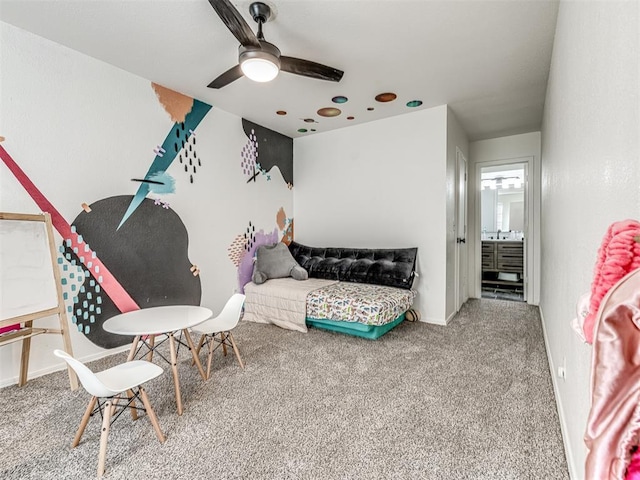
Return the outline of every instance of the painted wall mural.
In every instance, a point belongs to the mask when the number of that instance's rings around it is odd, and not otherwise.
[[[240,153],[241,160],[240,165],[244,175],[248,177],[247,184],[254,182],[260,177],[264,177],[266,181],[271,181],[271,171],[274,166],[278,167],[284,181],[289,189],[293,189],[293,142],[291,138],[242,118],[242,125],[247,141]],[[238,288],[240,292],[244,292],[244,287],[251,279],[257,248],[262,245],[273,244],[281,241],[289,245],[293,239],[293,219],[288,217],[281,206],[275,217],[277,227],[272,232],[267,232],[263,229],[256,230],[255,222],[249,221],[246,231],[236,236],[228,248],[228,255],[230,259],[237,268],[238,276]]]
[[[293,139],[242,118],[242,126],[248,141],[241,153],[241,166],[244,172],[249,178],[247,182],[255,181],[259,175],[263,175],[267,180],[271,178],[268,174],[274,166],[277,166],[286,184],[291,188],[293,184]]]
[[[197,171],[194,159],[198,167],[201,163],[195,151],[195,129],[212,107],[207,104],[191,98],[191,109],[184,115],[184,119],[181,123],[176,122],[161,145],[153,149],[156,154],[134,197],[122,218],[118,228],[122,226],[138,207],[155,186],[163,183],[162,176],[167,175],[166,171],[177,157],[185,169],[185,173],[189,174],[191,183],[193,183],[193,176]],[[159,95],[157,85],[154,86],[162,104],[173,120],[182,118],[182,114],[186,111],[184,96],[175,92],[175,97],[168,93],[169,89],[162,89]],[[170,99],[174,99],[173,103]]]
[[[154,156],[145,175],[129,179],[138,185],[134,194],[109,196],[89,203],[78,200],[79,212],[71,223],[66,220],[4,149],[0,145],[0,157],[41,210],[51,214],[54,227],[62,237],[58,261],[62,275],[63,293],[69,317],[79,332],[94,344],[103,348],[114,348],[130,343],[130,338],[106,332],[100,327],[106,320],[119,313],[149,307],[176,304],[200,305],[202,297],[200,270],[188,257],[189,241],[188,230],[179,215],[162,196],[176,193],[174,175],[182,172],[189,176],[189,184],[195,183],[203,161],[197,152],[196,129],[210,110],[211,106],[153,83],[157,98],[174,123],[162,142],[152,149]],[[288,189],[293,188],[293,139],[243,119],[242,128],[248,140],[241,152],[243,173],[248,177],[247,188],[262,177],[269,182],[276,165]],[[255,221],[249,221],[245,231],[237,235],[228,249],[228,256],[237,268],[237,278],[240,291],[251,278],[255,253],[259,246],[280,241],[289,244],[293,239],[293,221],[282,207],[274,214],[274,229],[256,227]],[[174,164],[172,174],[167,170]]]
[[[293,240],[293,218],[287,217],[285,211],[281,207],[276,216],[276,223],[282,232],[281,241],[287,245],[290,245]]]
[[[293,239],[293,219],[287,217],[283,208],[280,208],[276,215],[276,221],[277,227],[271,232],[267,233],[262,229],[256,231],[255,225],[250,221],[245,232],[236,236],[228,248],[228,256],[238,270],[238,287],[240,292],[244,293],[244,287],[251,279],[256,252],[259,246],[264,245],[272,245],[280,241],[289,245]]]
[[[284,234],[275,217],[281,206],[290,217],[293,212],[293,195],[278,170],[286,166],[270,169],[271,180],[261,173],[249,184],[240,167],[240,151],[247,141],[241,118],[81,54],[8,25],[3,29],[2,58],[11,92],[2,90],[2,136],[7,137],[0,145],[0,201],[5,211],[26,213],[49,212],[54,224],[58,265],[74,354],[81,358],[97,358],[110,353],[103,348],[125,346],[130,339],[103,333],[101,324],[115,313],[171,303],[197,303],[218,312],[238,283],[238,265],[230,262],[227,249],[238,233],[243,238],[250,220],[255,242],[277,241]],[[19,342],[0,350],[0,385],[11,384],[19,370]],[[43,371],[57,361],[51,355],[51,337],[33,338],[30,373]],[[260,161],[266,150],[259,129],[254,129]],[[35,62],[20,52],[35,52],[48,62]],[[41,89],[31,89],[38,78],[48,79]],[[248,261],[241,270],[249,276],[253,265]],[[93,88],[77,88],[89,83]],[[64,143],[64,148],[49,147]]]
[[[175,180],[166,171],[177,157],[192,181],[201,162],[195,150],[195,129],[210,109],[208,105],[154,84],[153,87],[160,101],[175,123],[163,143],[154,149],[155,156],[144,178],[132,180],[140,183],[136,194],[106,198],[90,204],[82,203],[82,210],[72,224],[68,223],[53,205],[35,185],[4,148],[0,147],[0,157],[41,210],[51,213],[53,226],[63,238],[58,261],[63,274],[61,281],[69,315],[79,331],[95,344],[105,349],[130,344],[130,338],[105,332],[100,326],[107,319],[119,313],[154,306],[177,304],[199,305],[201,300],[199,269],[188,260],[188,231],[175,211],[170,209],[168,201],[147,199],[148,193],[165,194],[175,192]]]
[[[192,273],[193,264],[188,257],[189,240],[186,227],[176,212],[150,199],[144,199],[125,224],[118,229],[118,224],[133,198],[130,194],[108,198],[92,203],[90,212],[82,211],[73,221],[74,230],[94,252],[98,252],[102,261],[139,308],[176,304],[199,305],[201,297],[200,277]],[[92,261],[95,256],[85,257],[85,252],[74,247],[70,239],[62,243],[61,252],[67,262],[82,269],[84,281],[72,299],[73,307],[69,313],[74,324],[95,344],[107,349],[129,343],[132,339],[119,335],[111,334],[98,327],[107,319],[121,312],[109,295],[103,292],[101,270],[93,268]]]
[[[116,278],[86,242],[82,235],[78,233],[76,229],[69,224],[55,207],[36,186],[2,146],[0,146],[0,157],[11,172],[37,205],[41,211],[50,213],[53,226],[63,239],[64,246],[71,248],[74,253],[82,252],[81,259],[87,263],[87,267],[92,269],[98,276],[102,290],[110,297],[121,312],[131,311],[139,308],[137,304],[129,295]],[[91,209],[88,205],[83,204],[83,210]],[[88,262],[92,262],[89,267]]]

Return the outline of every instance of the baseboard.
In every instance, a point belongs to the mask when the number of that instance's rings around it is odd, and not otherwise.
[[[558,382],[558,378],[556,374],[556,367],[552,359],[551,353],[549,349],[549,343],[542,308],[538,305],[542,325],[543,335],[553,388],[560,423],[562,439],[570,477],[571,480],[580,480],[578,477],[572,450],[568,442],[568,439],[566,419],[562,402],[559,393]]]
[[[451,318],[453,317],[453,315],[448,318],[449,319],[443,320],[445,319],[429,318],[421,319],[418,321],[425,323],[433,324],[442,326],[446,326]]]
[[[129,344],[124,346],[102,351],[77,359],[81,361],[81,362],[86,363],[113,355],[122,352],[127,352],[131,349]],[[62,362],[63,363],[56,363],[40,369],[28,372],[28,381],[30,380],[47,374],[66,369],[66,363]],[[0,384],[0,388],[2,388],[17,384],[19,379],[19,375],[4,379]]]

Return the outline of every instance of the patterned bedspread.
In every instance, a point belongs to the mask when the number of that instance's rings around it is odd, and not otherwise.
[[[307,298],[307,318],[333,320],[362,323],[368,325],[383,325],[392,321],[410,308],[416,295],[416,291],[405,289],[375,285],[347,282],[341,282],[309,292]]]

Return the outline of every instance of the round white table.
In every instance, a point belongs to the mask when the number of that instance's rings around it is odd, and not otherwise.
[[[133,341],[127,361],[132,361],[143,346],[148,347],[147,360],[151,361],[155,347],[155,336],[162,335],[168,337],[171,357],[169,362],[171,366],[174,382],[178,414],[181,415],[183,410],[178,376],[176,340],[174,334],[181,331],[202,378],[206,381],[206,376],[189,333],[189,328],[199,324],[212,317],[214,313],[209,309],[204,307],[189,305],[174,305],[168,306],[151,307],[119,314],[103,322],[103,329],[111,333],[136,337]],[[142,345],[138,346],[141,341]]]

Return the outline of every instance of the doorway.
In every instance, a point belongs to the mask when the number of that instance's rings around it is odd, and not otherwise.
[[[526,265],[528,212],[527,205],[527,163],[512,163],[480,167],[480,197],[481,297],[523,302],[527,300],[527,278]]]

